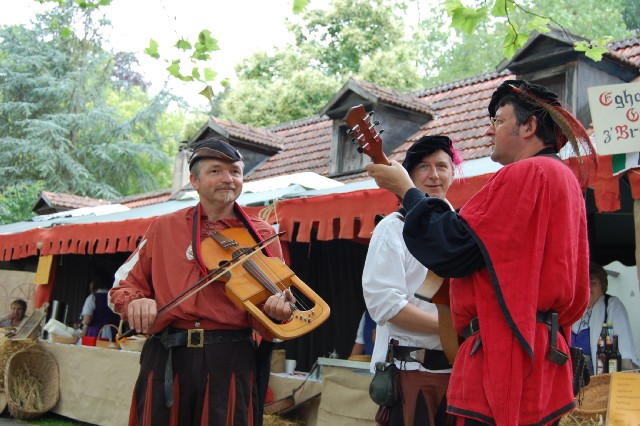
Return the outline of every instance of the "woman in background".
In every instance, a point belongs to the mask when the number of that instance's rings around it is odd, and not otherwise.
[[[635,365],[639,364],[635,349],[635,345],[626,309],[619,298],[606,294],[608,287],[608,280],[607,273],[601,265],[591,262],[589,266],[590,286],[590,296],[588,308],[583,315],[581,320],[572,325],[572,345],[581,348],[586,356],[591,357],[590,371],[593,375],[596,367],[596,356],[598,339],[604,322],[611,322],[613,326],[613,332],[618,335],[619,351],[623,359],[630,359]]]
[[[87,336],[98,336],[100,329],[107,324],[118,325],[120,319],[119,315],[115,314],[108,306],[108,292],[111,287],[114,280],[113,276],[108,274],[104,271],[100,270],[96,274],[90,284],[91,293],[86,299],[82,310],[81,317],[84,326],[87,327],[85,334]],[[103,333],[102,337],[111,339],[110,329],[108,333]]]

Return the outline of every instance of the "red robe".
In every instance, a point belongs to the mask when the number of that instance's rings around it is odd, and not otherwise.
[[[571,362],[560,367],[546,358],[549,342],[549,326],[536,321],[536,312],[556,311],[565,336],[570,336],[570,326],[581,317],[588,304],[589,292],[588,262],[589,257],[584,199],[576,179],[568,167],[556,158],[538,156],[503,167],[461,210],[453,234],[460,237],[461,230],[466,230],[482,253],[485,265],[472,272],[451,280],[450,293],[454,325],[459,333],[475,316],[479,319],[480,333],[469,338],[461,346],[455,361],[447,396],[449,412],[493,424],[508,426],[546,424],[571,410],[575,405],[572,389]],[[568,342],[558,333],[558,349],[568,355]],[[481,335],[482,345],[471,355],[472,348]],[[405,229],[406,240],[411,218],[408,213]],[[437,228],[432,223],[430,232]]]

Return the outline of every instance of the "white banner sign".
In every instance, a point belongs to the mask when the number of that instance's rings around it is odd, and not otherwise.
[[[629,83],[592,87],[588,88],[589,103],[595,135],[595,140],[598,154],[603,155],[636,152],[640,151],[640,83]]]

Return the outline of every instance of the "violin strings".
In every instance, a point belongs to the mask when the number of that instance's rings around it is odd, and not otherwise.
[[[287,287],[284,282],[284,278],[280,276],[260,257],[260,263],[262,267],[258,266],[256,260],[248,260],[243,263],[243,267],[256,278],[256,280],[274,295],[279,294],[283,294]],[[243,248],[237,240],[229,239],[230,245],[222,245],[224,249],[234,254],[238,252],[245,255],[242,250]],[[295,297],[296,301],[295,303],[290,302],[292,311],[309,311],[311,308],[304,303],[299,297]],[[275,283],[265,272],[265,270],[271,273],[276,279]],[[257,246],[250,249],[254,252],[259,251],[261,247]],[[293,295],[293,287],[289,287]],[[301,309],[296,305],[300,305]]]
[[[260,262],[264,269],[268,270],[273,276],[277,278],[275,282],[269,278],[268,278],[276,287],[279,292],[271,294],[283,294],[287,287],[284,282],[284,278],[281,277],[261,258],[253,262],[255,263]],[[295,297],[297,303],[291,304],[292,310],[297,311],[295,310],[307,311],[311,309],[311,307],[306,305],[303,300],[299,297]],[[293,286],[290,286],[289,289],[295,295]],[[296,305],[300,305],[302,309],[298,309]],[[265,275],[263,271],[261,269],[261,273]]]

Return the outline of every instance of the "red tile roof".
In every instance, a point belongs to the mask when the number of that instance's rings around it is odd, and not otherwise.
[[[139,207],[161,203],[169,200],[171,196],[171,190],[160,190],[162,191],[157,191],[125,197],[111,201],[112,204],[121,204],[127,207],[132,208]]]
[[[106,204],[110,204],[110,202],[106,200],[95,199],[89,197],[63,193],[58,193],[46,191],[42,191],[40,199],[45,203],[54,208],[64,210],[86,207],[92,207]]]
[[[211,117],[210,125],[217,125],[225,131],[228,132],[228,138],[235,138],[252,142],[257,145],[261,145],[272,149],[281,150],[283,147],[283,142],[282,138],[267,129],[257,128],[243,124],[223,120],[216,117]]]
[[[508,72],[494,73],[459,81],[420,92],[421,99],[431,105],[436,117],[424,125],[402,145],[395,150],[391,157],[397,160],[403,160],[408,148],[417,140],[423,136],[440,134],[447,135],[455,142],[455,146],[463,160],[468,160],[480,158],[490,155],[492,147],[490,139],[484,135],[488,122],[488,115],[487,108],[491,95],[497,86],[514,76]]]
[[[635,36],[624,40],[613,42],[607,45],[608,48],[616,54],[625,58],[630,62],[636,65],[640,65],[640,36]]]
[[[433,119],[425,124],[391,155],[391,159],[402,160],[408,147],[415,141],[426,134],[446,134],[456,141],[456,146],[463,160],[477,159],[489,156],[492,149],[491,140],[483,135],[489,120],[487,108],[491,94],[500,83],[515,76],[506,70],[500,73],[491,73],[442,85],[407,95],[400,96],[395,92],[370,83],[357,80],[350,81],[386,102],[412,109],[418,106],[432,115]],[[268,129],[284,139],[284,151],[273,156],[250,175],[246,177],[247,181],[255,180],[303,171],[310,171],[327,177],[330,169],[329,155],[333,134],[332,121],[326,117],[315,116],[310,118],[283,124]],[[625,61],[640,65],[640,36],[609,44],[612,54]],[[337,177],[336,180],[346,183],[368,178],[365,172]],[[401,100],[413,99],[411,106]]]
[[[324,176],[328,174],[330,163],[330,149],[333,131],[332,121],[326,117],[316,116],[286,124],[270,129],[284,140],[284,150],[272,157],[246,177],[245,181],[251,181],[293,173],[310,171]]]
[[[351,82],[367,91],[377,98],[378,102],[386,103],[404,108],[410,110],[431,114],[432,112],[429,104],[420,99],[413,94],[404,94],[388,88],[383,87],[373,83],[361,80],[350,78],[350,82]]]

